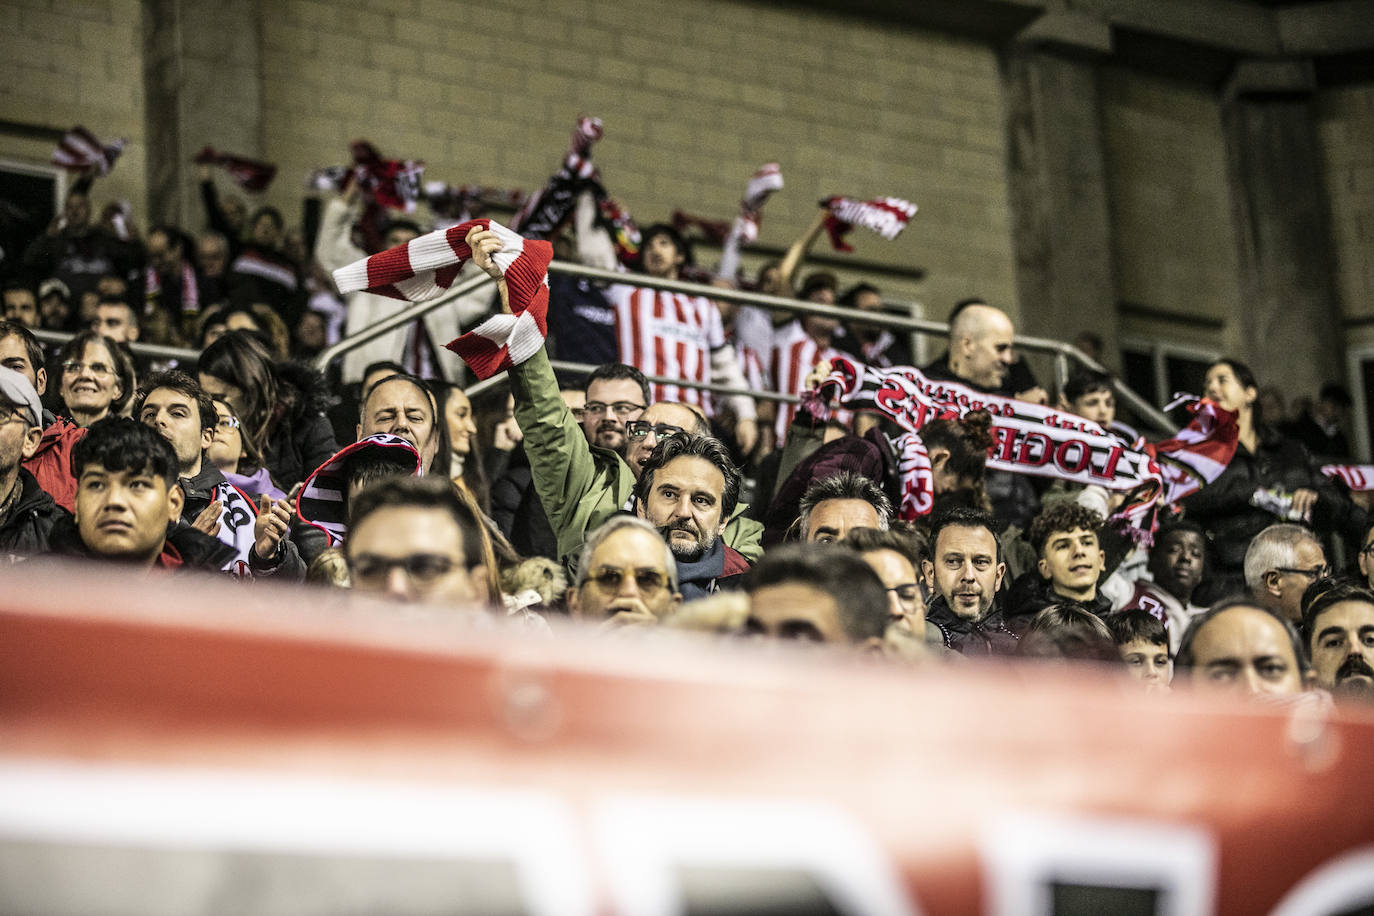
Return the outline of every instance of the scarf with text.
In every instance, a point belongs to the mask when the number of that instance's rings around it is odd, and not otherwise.
[[[51,162],[67,171],[78,172],[93,168],[98,175],[104,176],[111,170],[128,141],[122,137],[104,145],[87,129],[79,125],[64,133],[51,156]]]
[[[236,556],[223,569],[239,578],[252,578],[249,569],[249,555],[255,543],[255,525],[258,513],[257,508],[250,497],[226,481],[217,485],[212,492],[212,500],[219,502],[222,507],[218,528],[215,534],[216,539],[236,550]]]
[[[1218,477],[1234,452],[1236,439],[1235,415],[1206,400],[1195,405],[1193,422],[1175,437],[1159,444],[1125,443],[1090,420],[1052,408],[976,390],[962,384],[932,380],[913,367],[881,369],[840,358],[809,396],[819,408],[812,411],[826,419],[839,405],[851,410],[867,410],[888,417],[906,432],[892,440],[902,476],[902,518],[911,518],[928,512],[933,502],[933,482],[929,458],[918,436],[924,424],[939,419],[956,419],[973,410],[986,410],[993,416],[993,442],[986,464],[993,469],[1066,480],[1130,493],[1116,516],[1138,526],[1153,527],[1153,507],[1161,498],[1170,503]]]
[[[854,248],[845,241],[845,236],[857,225],[871,230],[890,241],[898,236],[918,209],[916,205],[899,198],[887,197],[865,201],[841,196],[832,196],[820,202],[820,206],[827,210],[825,226],[835,251],[850,252]]]
[[[224,168],[234,183],[246,191],[259,192],[264,190],[276,176],[277,166],[271,163],[216,151],[213,147],[207,145],[194,158],[195,164],[212,165]]]

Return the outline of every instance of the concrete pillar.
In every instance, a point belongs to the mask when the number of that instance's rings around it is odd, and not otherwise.
[[[1109,202],[1097,80],[1097,61],[1111,51],[1111,35],[1104,22],[1081,15],[1062,12],[1046,14],[1026,28],[1005,52],[1004,72],[1007,106],[1009,163],[1008,170],[1021,316],[1017,327],[1025,332],[1070,341],[1081,331],[1091,330],[1102,338],[1108,364],[1117,363],[1117,312]]]
[[[193,231],[206,225],[198,192],[198,168],[190,161],[203,146],[210,145],[221,151],[252,157],[263,154],[262,84],[258,4],[253,0],[218,0],[214,4],[189,0],[144,0],[144,65],[148,154],[147,171],[149,222],[169,221]],[[216,181],[223,190],[229,187],[221,175]]]
[[[1340,309],[1312,97],[1316,84],[1311,62],[1247,61],[1238,64],[1225,90],[1223,110],[1233,214],[1238,242],[1242,306],[1235,317],[1238,352],[1254,369],[1262,384],[1276,384],[1292,395],[1315,394],[1322,383],[1341,378]]]

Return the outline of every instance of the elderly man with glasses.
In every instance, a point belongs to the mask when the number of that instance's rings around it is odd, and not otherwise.
[[[567,593],[568,607],[574,618],[603,622],[612,626],[654,624],[677,608],[682,600],[674,557],[666,542],[652,525],[635,516],[622,515],[613,517],[590,535],[579,561],[574,584]]]
[[[1286,523],[1269,526],[1253,538],[1245,554],[1243,567],[1246,586],[1258,604],[1296,625],[1302,621],[1301,601],[1304,591],[1317,580],[1328,576],[1330,572],[1322,545],[1312,531],[1299,525]]]

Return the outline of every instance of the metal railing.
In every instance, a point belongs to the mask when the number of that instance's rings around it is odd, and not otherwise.
[[[644,274],[629,275],[568,262],[553,261],[548,272],[609,283],[629,284],[807,315],[817,315],[845,320],[855,318],[855,309],[655,277]],[[494,281],[484,274],[467,279],[439,297],[414,304],[324,349],[312,362],[321,371],[339,356],[486,286],[494,289]],[[1070,344],[1047,338],[1019,335],[1014,337],[1015,345],[1023,350],[1053,356],[1057,385],[1061,390],[1074,363],[1110,375],[1104,367]],[[862,313],[863,323],[909,334],[948,335],[948,323],[916,317],[919,306],[914,303],[888,300],[883,306],[908,314]],[[1178,429],[1167,416],[1113,375],[1113,389],[1119,401],[1158,432],[1171,436]],[[742,395],[796,404],[798,397],[650,375],[649,382],[701,389],[720,395]],[[134,355],[191,362],[200,358],[197,350],[138,342],[129,345]],[[43,342],[61,345],[71,338],[73,334],[37,329],[34,335]],[[504,383],[504,375],[475,384],[466,389],[470,396],[478,395]],[[596,367],[568,361],[553,361],[555,370],[587,373]]]
[[[140,342],[134,342],[127,345],[134,356],[141,356],[157,359],[170,359],[194,364],[199,358],[200,351],[192,349]],[[74,333],[39,329],[32,329],[32,333],[41,342],[61,346],[74,337]]]
[[[817,315],[845,320],[855,318],[855,309],[745,291],[728,289],[640,274],[627,274],[556,260],[549,265],[549,273],[609,283],[626,284],[693,295],[805,315]],[[408,307],[325,349],[315,359],[315,365],[322,369],[337,357],[486,285],[494,286],[494,281],[484,274],[464,281],[441,296]],[[1013,343],[1024,351],[1048,354],[1054,358],[1056,380],[1061,390],[1074,363],[1111,375],[1104,367],[1071,344],[1042,337],[1016,335]],[[908,314],[863,313],[863,323],[909,334],[948,335],[949,323],[916,317],[919,306],[910,302],[884,301],[884,306]],[[1157,431],[1171,436],[1178,429],[1167,416],[1113,375],[1113,390],[1120,401]],[[690,382],[673,378],[649,377],[649,381],[707,390],[722,395],[748,395],[762,399],[797,402],[796,396],[729,388],[723,386]],[[477,383],[465,390],[472,397],[502,384],[503,376]],[[556,370],[586,372],[596,367],[585,364],[554,361]]]

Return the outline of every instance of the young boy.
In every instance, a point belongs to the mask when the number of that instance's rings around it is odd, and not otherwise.
[[[1142,682],[1146,692],[1167,692],[1173,673],[1168,634],[1162,621],[1147,611],[1139,609],[1131,609],[1108,617],[1106,621],[1122,659],[1132,677]]]
[[[1095,422],[1105,429],[1115,422],[1116,414],[1115,400],[1110,375],[1083,368],[1076,372],[1067,380],[1061,393],[1061,408]]]
[[[1205,534],[1196,523],[1182,520],[1163,523],[1156,534],[1154,545],[1149,554],[1148,567],[1152,580],[1141,579],[1136,582],[1134,591],[1122,606],[1122,610],[1141,609],[1160,619],[1165,625],[1171,650],[1176,652],[1182,636],[1192,618],[1204,612],[1207,608],[1194,605],[1191,600],[1205,574]]]
[[[1111,603],[1098,592],[1098,584],[1105,568],[1106,558],[1097,538],[1104,521],[1101,515],[1074,502],[1058,502],[1044,509],[1030,525],[1030,539],[1038,558],[1037,567],[1018,578],[1012,586],[1009,604],[1018,620],[1023,623],[1040,610],[1051,604],[1068,602],[1102,618],[1111,611]]]

